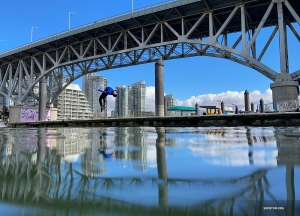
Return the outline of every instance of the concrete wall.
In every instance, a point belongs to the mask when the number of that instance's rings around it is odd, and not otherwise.
[[[58,108],[50,108],[50,112],[51,112],[50,116],[50,120],[52,121],[57,120],[57,116]]]
[[[38,121],[38,112],[39,108],[37,107],[18,106],[10,106],[9,109],[9,121],[10,123],[23,122],[33,122]],[[48,120],[52,121],[57,120],[57,108],[47,108],[46,111],[51,113],[47,116],[45,117],[49,117],[49,119],[45,118],[46,122]],[[28,119],[24,119],[24,115],[22,118],[21,113],[25,110],[23,109],[27,109],[31,115],[32,116],[28,116]],[[50,118],[49,116],[50,114]]]
[[[13,123],[14,122],[20,122],[20,118],[21,108],[24,106],[10,106],[9,109],[9,122]]]

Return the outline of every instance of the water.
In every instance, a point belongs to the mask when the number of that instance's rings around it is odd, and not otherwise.
[[[296,128],[252,128],[248,127],[222,128],[213,127],[205,128],[164,128],[138,127],[136,128],[103,128],[5,129],[0,129],[0,146],[1,150],[0,161],[0,210],[8,215],[173,215],[274,215],[300,215],[300,187],[298,183],[300,179],[300,130]]]

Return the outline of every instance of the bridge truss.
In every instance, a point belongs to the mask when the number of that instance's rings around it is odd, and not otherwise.
[[[47,87],[47,105],[53,104],[61,92],[76,79],[89,73],[102,71],[110,69],[154,62],[161,58],[165,60],[196,56],[208,56],[227,59],[254,69],[274,82],[281,72],[290,73],[288,64],[287,37],[286,28],[289,27],[296,38],[300,43],[300,33],[292,26],[293,21],[300,25],[300,11],[296,6],[297,0],[230,0],[226,1],[220,0],[216,1],[206,0],[172,0],[164,4],[148,9],[136,11],[132,14],[128,14],[101,22],[96,22],[85,27],[80,28],[7,52],[0,55],[0,93],[19,104],[34,105],[39,103],[38,84],[42,77],[46,77]],[[277,32],[279,36],[278,50],[280,51],[280,72],[275,71],[262,62],[263,57]],[[260,31],[266,27],[274,28],[263,47],[257,48]],[[300,69],[290,74],[287,79],[298,80],[300,73]],[[260,54],[256,50],[261,50]],[[240,36],[236,37],[237,32]]]

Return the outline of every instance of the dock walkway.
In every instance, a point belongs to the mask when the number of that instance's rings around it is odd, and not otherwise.
[[[250,114],[224,115],[191,116],[187,116],[173,117],[169,116],[163,117],[147,117],[125,118],[89,119],[91,120],[64,120],[50,121],[28,122],[23,122],[9,123],[7,127],[12,128],[46,127],[52,128],[61,127],[136,127],[140,126],[151,127],[207,127],[214,126],[223,127],[246,126],[262,127],[267,126],[281,127],[292,126],[300,126],[300,113],[292,112],[288,113],[272,113]]]

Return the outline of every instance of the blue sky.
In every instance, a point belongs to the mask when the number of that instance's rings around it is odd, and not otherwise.
[[[32,0],[28,1],[20,0],[12,0],[8,1],[2,1],[1,5],[2,11],[0,15],[0,53],[25,44],[30,42],[30,34],[32,26],[38,27],[33,31],[33,40],[39,39],[64,31],[68,29],[68,18],[69,12],[73,12],[77,14],[71,14],[71,28],[73,28],[111,16],[130,11],[131,9],[131,0],[113,0],[113,2],[100,0],[87,0],[83,1],[75,0],[56,0],[48,1]],[[269,87],[272,81],[253,69],[244,66],[228,60],[201,56],[203,57],[196,57],[165,61],[165,94],[173,93],[176,98],[182,102],[191,98],[211,94],[215,95],[213,100],[216,104],[216,96],[228,92],[241,92],[247,89],[250,92],[257,92],[264,93]],[[129,85],[140,80],[145,80],[147,86],[154,86],[154,63],[105,71],[97,74],[105,76],[108,80],[109,86]],[[290,65],[290,73],[300,69],[297,59],[299,55],[300,44],[292,33],[288,27],[288,45]],[[279,64],[278,35],[276,35],[262,61],[264,63],[279,73]],[[262,30],[258,37],[258,54],[261,51],[273,29],[273,27]],[[134,0],[134,7],[135,9],[161,2],[161,0]],[[229,43],[232,43],[239,35],[229,36]],[[300,29],[298,24],[293,24],[299,34]],[[81,78],[73,82],[81,85]]]

